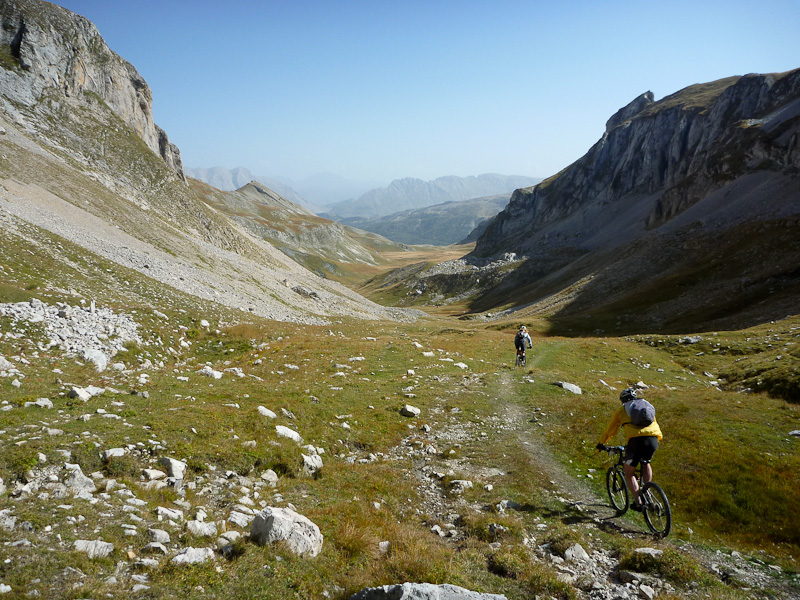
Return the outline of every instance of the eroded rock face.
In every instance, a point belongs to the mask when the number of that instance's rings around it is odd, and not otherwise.
[[[132,128],[152,151],[163,158],[167,164],[181,179],[185,180],[179,149],[169,142],[166,133],[155,125],[152,114],[152,93],[147,83],[133,66],[110,50],[95,26],[87,19],[60,7],[37,0],[6,0],[0,6],[0,45],[7,45],[10,49],[12,68],[0,68],[0,94],[12,101],[28,107],[35,106],[44,95],[54,95],[62,101],[81,103],[85,93],[96,94],[127,124]],[[6,103],[10,113],[16,112],[10,104]]]

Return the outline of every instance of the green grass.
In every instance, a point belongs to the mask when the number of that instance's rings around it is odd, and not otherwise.
[[[150,383],[140,387],[135,375],[110,371],[100,374],[55,350],[36,349],[36,328],[29,328],[30,340],[0,338],[0,355],[27,357],[23,387],[15,389],[2,379],[3,399],[16,407],[0,413],[0,427],[6,438],[25,436],[26,444],[8,446],[0,456],[0,475],[11,490],[45,454],[50,465],[64,460],[55,449],[67,447],[86,473],[100,472],[138,491],[139,474],[161,455],[187,459],[191,479],[230,470],[254,478],[269,468],[281,474],[278,491],[320,527],[326,543],[317,559],[297,559],[277,549],[240,542],[235,557],[212,566],[180,569],[165,564],[151,574],[149,598],[189,595],[199,589],[222,598],[318,597],[325,591],[341,599],[366,586],[409,581],[447,582],[522,599],[538,593],[569,599],[576,593],[548,565],[529,559],[528,536],[561,552],[576,541],[588,549],[600,543],[629,553],[628,541],[606,531],[587,536],[579,514],[558,500],[559,491],[507,423],[513,413],[568,471],[605,498],[602,478],[584,479],[589,467],[602,474],[606,463],[592,448],[617,404],[617,390],[641,380],[652,388],[644,394],[654,402],[665,437],[654,462],[656,476],[673,502],[676,538],[717,547],[766,552],[780,562],[797,555],[800,537],[787,502],[799,485],[800,453],[787,432],[800,428],[798,406],[763,393],[744,394],[732,379],[715,388],[704,370],[716,376],[748,360],[771,357],[795,338],[797,318],[750,331],[720,333],[690,347],[671,338],[561,338],[537,333],[526,371],[512,369],[514,323],[493,327],[435,319],[406,324],[348,321],[322,327],[252,320],[230,327],[231,315],[196,307],[195,301],[176,295],[166,322],[143,302],[118,310],[135,311],[145,340],[115,358],[135,367],[147,359],[164,367],[150,369]],[[118,522],[105,522],[102,509],[81,503],[62,515],[53,506],[41,512],[35,500],[13,502],[0,497],[0,509],[13,506],[45,547],[57,532],[67,544],[77,539],[106,539],[116,545],[109,560],[89,561],[73,552],[14,549],[14,559],[3,568],[3,581],[19,589],[38,576],[43,596],[66,597],[121,593],[104,582],[116,562],[145,544],[143,531],[127,537]],[[412,472],[413,459],[392,455],[404,440],[432,443],[419,429],[425,423],[437,434],[456,423],[466,431],[465,438],[433,440],[437,451],[429,460],[450,479],[471,478],[476,486],[464,493],[459,523],[464,539],[452,545],[428,531],[445,517],[415,510],[421,500]],[[76,301],[55,289],[31,290],[25,288],[46,264],[4,253],[3,300]],[[300,474],[301,448],[275,433],[275,423],[295,428],[308,443],[324,448],[324,467],[315,479]],[[666,565],[653,566],[678,587],[685,586],[697,564],[681,562],[666,539]],[[66,398],[61,382],[117,388],[85,403]],[[102,263],[86,274],[55,266],[52,277],[81,277],[102,295],[104,288],[89,274],[103,272]],[[171,490],[136,494],[153,505],[168,506],[178,498]],[[104,449],[137,444],[141,451],[105,462],[99,455]],[[83,587],[74,590],[63,569],[70,564],[81,564]],[[40,396],[53,400],[54,411],[17,407]],[[206,363],[225,373],[221,381],[201,376],[196,372]],[[552,384],[559,380],[576,383],[584,392],[578,397]],[[405,402],[422,409],[417,420],[398,416]],[[522,510],[498,512],[496,504],[505,498],[523,506]],[[208,503],[195,489],[184,498],[193,507]],[[639,515],[628,515],[624,525],[645,531]],[[274,422],[258,414],[260,404],[279,414]],[[142,278],[140,298],[158,297]],[[102,407],[124,419],[104,419],[95,412]],[[67,516],[85,519],[44,530]],[[39,435],[47,426],[63,430],[60,436]],[[233,489],[220,500],[232,504],[238,497]],[[440,358],[468,363],[467,372]],[[488,479],[472,469],[497,469]],[[9,332],[12,323],[0,318],[0,331]],[[363,464],[356,461],[372,454],[382,458]],[[378,551],[381,541],[391,542],[388,554]],[[209,329],[201,327],[199,314],[213,322]],[[245,378],[224,370],[242,368]],[[150,397],[128,393],[135,387]],[[404,397],[409,385],[416,397]],[[528,420],[535,414],[542,426]]]

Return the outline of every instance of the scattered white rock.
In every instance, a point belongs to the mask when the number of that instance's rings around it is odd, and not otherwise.
[[[257,544],[262,546],[270,543],[283,542],[290,551],[298,555],[314,557],[321,551],[323,543],[323,537],[317,525],[304,516],[288,508],[282,508],[268,507],[257,514],[253,520],[250,532],[250,538]]]
[[[582,391],[580,387],[574,384],[558,381],[555,385],[559,386],[566,390],[578,395],[582,395]]]
[[[183,479],[186,469],[186,463],[169,457],[162,457],[158,462],[158,464],[166,468],[168,476],[178,479]]]
[[[263,416],[273,419],[277,417],[276,413],[260,405],[257,409],[259,413]]]
[[[74,547],[76,551],[83,552],[87,554],[90,559],[95,558],[103,558],[109,556],[114,549],[114,545],[112,543],[99,540],[76,540],[74,543]]]
[[[111,448],[103,452],[103,459],[108,462],[112,458],[116,458],[124,456],[129,452],[124,448]]]
[[[418,417],[421,413],[421,409],[418,408],[411,405],[406,404],[400,411],[400,415],[408,417]]]
[[[177,565],[184,564],[200,564],[214,559],[214,552],[212,548],[197,548],[189,547],[180,551],[170,562]]]
[[[276,433],[280,436],[288,438],[294,441],[299,444],[303,443],[302,442],[302,438],[299,433],[287,427],[280,425],[275,427]]]
[[[576,543],[568,548],[565,552],[564,556],[565,560],[570,561],[575,561],[580,562],[589,561],[590,559],[589,555],[581,545]]]
[[[216,537],[218,532],[216,524],[213,522],[206,522],[197,520],[187,521],[186,527],[189,533],[197,537]]]

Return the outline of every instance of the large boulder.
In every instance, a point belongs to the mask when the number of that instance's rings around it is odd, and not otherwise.
[[[461,587],[449,584],[435,585],[427,583],[404,583],[364,589],[351,596],[349,600],[506,600],[506,596],[497,594],[487,594],[471,591]]]
[[[288,508],[267,507],[256,515],[251,525],[250,539],[256,543],[263,546],[269,543],[283,542],[289,550],[298,555],[314,557],[321,551],[323,543],[323,537],[317,525],[304,516]]]

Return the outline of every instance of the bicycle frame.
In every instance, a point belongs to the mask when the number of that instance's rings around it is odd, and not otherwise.
[[[672,519],[671,508],[665,493],[659,485],[651,481],[642,486],[641,482],[642,470],[641,464],[635,474],[639,489],[640,506],[648,528],[659,537],[666,537],[671,529]],[[625,465],[623,461],[625,446],[604,446],[603,449],[609,453],[617,455],[617,462],[607,470],[606,485],[612,506],[617,510],[619,516],[625,514],[630,506],[630,498],[631,492],[628,488],[624,470]]]

